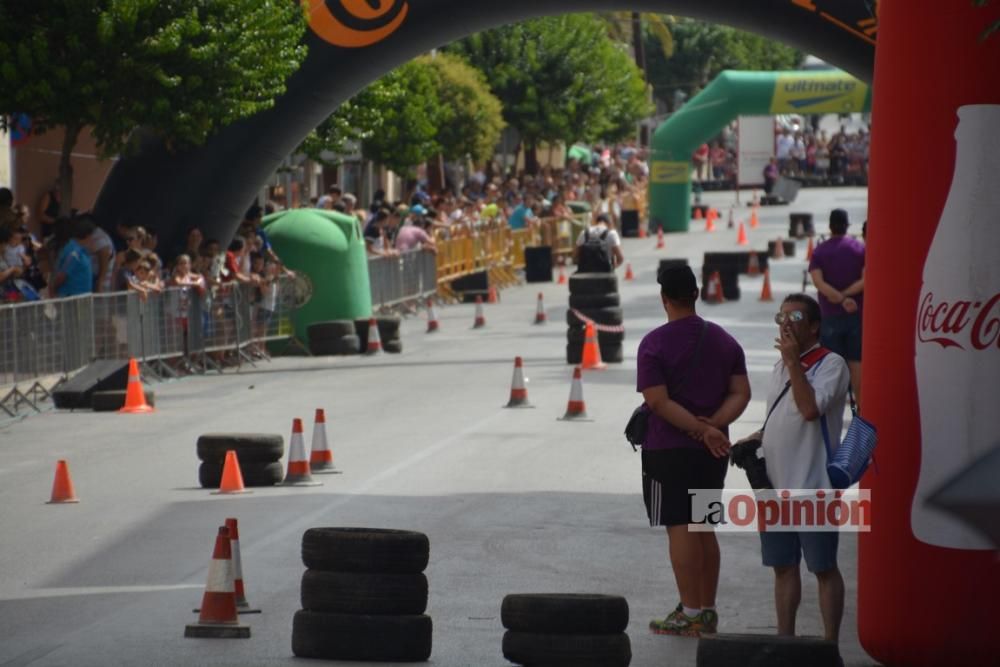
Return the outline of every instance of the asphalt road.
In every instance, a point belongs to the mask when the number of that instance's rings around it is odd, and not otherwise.
[[[659,257],[686,256],[698,270],[702,251],[738,249],[723,219],[717,231],[668,236],[666,251],[654,251],[655,239],[626,240],[625,250],[637,280],[620,283],[627,328],[625,363],[584,375],[584,395],[592,423],[563,423],[572,370],[564,363],[566,286],[527,285],[502,291],[500,304],[486,307],[487,328],[472,331],[473,306],[440,307],[441,332],[427,336],[422,314],[403,322],[404,354],[362,358],[283,358],[235,373],[190,378],[157,385],[157,413],[131,416],[51,411],[0,427],[0,665],[301,665],[290,653],[291,621],[299,605],[300,535],[312,526],[394,527],[424,531],[431,539],[429,612],[434,622],[433,664],[451,667],[502,665],[500,607],[504,594],[515,592],[589,592],[622,594],[629,600],[633,665],[694,665],[696,640],[653,636],[645,629],[651,617],[662,617],[678,602],[662,530],[648,527],[642,505],[638,458],[621,434],[635,404],[635,350],[643,334],[664,321],[654,278]],[[326,408],[329,437],[341,475],[321,477],[322,487],[260,489],[240,497],[219,497],[197,487],[196,437],[204,432],[247,431],[289,435],[293,416],[305,419],[308,440],[313,410]],[[239,518],[247,597],[263,614],[245,617],[253,632],[250,640],[192,640],[182,635],[200,601],[217,528],[229,515]],[[723,570],[718,607],[722,631],[774,633],[771,572],[761,567],[756,536],[722,535]],[[757,303],[761,279],[742,276],[743,300],[699,310],[731,331],[746,349],[755,399],[731,433],[738,438],[760,427],[767,377],[778,353],[772,349],[774,304]],[[847,207],[859,233],[867,204],[866,189],[804,190],[793,207],[761,208],[761,229],[749,233],[754,248],[787,233],[788,210],[813,211],[820,231],[831,206]],[[847,535],[839,552],[849,591],[841,651],[849,665],[871,665],[856,637],[856,540]],[[800,241],[797,257],[772,264],[775,297],[801,288],[805,243]],[[68,459],[80,504],[47,506],[56,459]],[[533,410],[505,410],[514,355],[523,356]],[[802,634],[821,634],[814,582],[805,580],[799,626]],[[532,326],[537,292],[544,293],[549,323]],[[704,197],[728,209],[731,193]],[[742,472],[731,469],[729,485],[742,486]]]

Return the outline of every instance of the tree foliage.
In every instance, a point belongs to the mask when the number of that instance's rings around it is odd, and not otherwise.
[[[415,59],[374,82],[349,101],[342,105],[305,139],[299,149],[313,159],[328,163],[330,155],[345,152],[348,142],[361,141],[364,156],[403,174],[408,173],[413,166],[441,154],[448,159],[459,159],[469,156],[478,161],[490,157],[499,139],[503,124],[500,102],[490,91],[483,74],[456,56],[439,54]]]
[[[610,39],[604,23],[589,13],[538,19],[486,31],[457,42],[449,47],[450,51],[463,55],[471,64],[487,74],[490,86],[503,105],[504,120],[518,130],[526,146],[532,147],[541,142],[563,142],[613,140],[631,132],[635,122],[651,112],[642,76],[622,46]]]
[[[140,125],[159,134],[170,147],[201,144],[220,127],[270,107],[275,97],[283,92],[286,78],[297,69],[307,52],[301,41],[307,24],[300,5],[284,0],[34,0],[28,2],[0,1],[0,115],[30,114],[35,132],[62,125],[66,131],[61,167],[64,207],[71,206],[71,176],[69,156],[81,129],[89,126],[105,157],[123,151],[132,131]]]
[[[664,100],[672,100],[677,89],[692,97],[725,69],[752,70],[759,71],[793,69],[802,61],[802,54],[793,48],[778,44],[767,38],[720,25],[682,18],[671,25],[675,48],[672,57],[666,58],[660,49],[651,47],[659,44],[658,37],[647,31],[645,38],[647,46],[647,75],[657,97]]]
[[[434,56],[423,56],[416,62],[429,68],[436,80],[437,95],[442,113],[438,126],[437,141],[445,158],[451,160],[463,159],[467,156],[478,162],[491,157],[500,137],[504,124],[501,102],[491,93],[484,74],[456,56],[445,53],[439,53]]]

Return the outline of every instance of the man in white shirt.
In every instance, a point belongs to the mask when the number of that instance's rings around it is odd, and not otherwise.
[[[610,228],[610,218],[606,213],[601,213],[596,216],[594,225],[581,232],[577,239],[573,254],[573,258],[580,272],[609,272],[624,264],[624,256],[620,237],[616,231]],[[585,246],[589,248],[590,242],[601,244],[603,257],[591,257]]]
[[[776,318],[780,330],[775,346],[782,354],[772,374],[767,400],[769,416],[762,436],[760,432],[751,437],[762,437],[762,446],[768,477],[774,489],[832,489],[826,468],[827,456],[820,421],[825,418],[832,448],[839,445],[850,375],[844,358],[819,346],[821,315],[817,301],[806,294],[792,294],[786,297]],[[778,635],[795,635],[795,618],[801,596],[800,561],[804,555],[809,570],[817,577],[820,608],[827,640],[837,641],[844,608],[844,582],[837,565],[838,532],[830,531],[760,532],[763,564],[774,569]]]
[[[790,169],[791,150],[793,149],[795,142],[794,138],[791,136],[790,132],[786,127],[776,139],[776,153],[781,173],[787,173]]]

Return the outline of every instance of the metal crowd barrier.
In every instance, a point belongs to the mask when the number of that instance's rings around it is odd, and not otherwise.
[[[53,389],[74,373],[96,360],[134,358],[143,365],[144,378],[160,379],[247,363],[266,356],[265,342],[292,336],[291,316],[295,308],[295,292],[291,280],[284,278],[260,289],[249,285],[224,286],[201,294],[194,288],[170,288],[143,298],[136,291],[97,294],[0,306],[0,416],[16,416],[23,407],[38,410],[38,402],[47,398]]]
[[[436,293],[438,285],[437,280],[437,263],[435,254],[421,250],[411,250],[396,256],[370,257],[368,264],[372,303],[374,307],[388,307],[410,301],[421,300]]]

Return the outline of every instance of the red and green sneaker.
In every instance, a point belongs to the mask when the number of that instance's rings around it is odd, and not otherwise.
[[[682,604],[678,604],[675,610],[670,613],[665,619],[661,620],[654,619],[649,623],[650,630],[655,634],[669,635],[691,637],[698,637],[703,629],[701,622],[701,614],[694,617],[690,617],[684,614]]]

